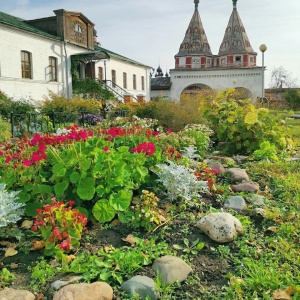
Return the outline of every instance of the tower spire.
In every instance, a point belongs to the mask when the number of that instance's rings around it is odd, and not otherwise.
[[[233,6],[236,7],[237,5],[237,1],[239,0],[232,0],[233,2]]]
[[[197,9],[199,4],[199,0],[194,0],[195,5],[195,9]]]

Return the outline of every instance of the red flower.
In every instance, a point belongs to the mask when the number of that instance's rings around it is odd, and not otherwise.
[[[66,239],[62,242],[60,244],[60,248],[63,249],[70,249],[70,243],[71,239],[69,238]]]
[[[109,147],[107,146],[106,146],[102,149],[106,152],[109,151]]]

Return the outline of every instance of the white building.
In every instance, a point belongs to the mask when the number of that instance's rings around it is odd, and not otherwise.
[[[193,15],[178,53],[175,56],[175,69],[170,70],[170,75],[167,74],[164,76],[160,67],[158,68],[154,78],[151,79],[152,93],[152,97],[167,97],[178,102],[181,94],[185,93],[194,94],[198,90],[210,88],[220,90],[234,87],[244,92],[246,96],[249,96],[253,98],[260,97],[262,93],[262,79],[263,71],[262,67],[256,66],[256,59],[257,53],[253,51],[243,24],[237,10],[237,0],[233,0],[233,10],[226,28],[222,42],[220,46],[218,55],[213,55],[210,48],[198,10],[199,0],[194,0],[195,8]]]
[[[90,77],[98,79],[99,83],[107,86],[120,101],[124,101],[124,95],[132,95],[134,100],[139,95],[146,100],[150,99],[150,67],[98,46],[94,24],[81,13],[68,11],[61,9],[54,11],[55,15],[50,17],[32,20],[24,20],[0,11],[0,90],[14,99],[26,99],[36,101],[41,100],[51,92],[60,95],[72,96],[72,85],[74,62],[77,58],[80,64],[76,66],[80,78]]]

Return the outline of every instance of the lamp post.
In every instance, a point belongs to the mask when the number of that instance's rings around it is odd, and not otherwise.
[[[264,101],[264,74],[265,69],[264,64],[264,54],[267,49],[267,46],[265,44],[261,44],[259,48],[259,49],[262,53],[262,87],[261,100],[263,104]],[[269,106],[269,103],[268,104]]]

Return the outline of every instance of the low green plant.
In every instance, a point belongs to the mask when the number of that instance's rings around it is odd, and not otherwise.
[[[32,290],[38,292],[36,291],[41,291],[41,288],[53,278],[56,274],[60,272],[61,267],[54,267],[46,260],[42,259],[41,261],[37,263],[34,267],[30,267],[28,271],[31,271],[31,280],[30,285]]]
[[[2,183],[0,183],[0,228],[8,226],[9,224],[13,224],[20,220],[23,214],[24,214],[24,210],[21,208],[25,205],[17,202],[19,192],[8,192],[6,189],[6,184]]]
[[[16,279],[14,275],[6,268],[2,268],[0,271],[0,288],[5,288],[3,287],[8,286]]]
[[[146,240],[135,237],[131,242],[133,246],[125,246],[118,248],[114,248],[113,246],[101,248],[96,255],[90,255],[84,252],[78,255],[65,270],[67,272],[82,274],[85,280],[89,282],[96,280],[104,281],[110,283],[115,282],[122,283],[124,278],[134,273],[143,267],[152,263],[154,259],[155,259],[162,255],[170,254],[170,249],[169,251],[168,246],[165,242],[155,243],[155,239]]]
[[[174,249],[182,251],[183,253],[188,255],[191,254],[195,255],[199,253],[197,252],[201,250],[204,248],[205,244],[204,242],[200,242],[200,240],[199,238],[191,242],[186,238],[183,239],[183,244],[185,245],[174,244],[173,247]]]
[[[149,232],[151,231],[161,224],[166,221],[164,216],[164,212],[160,209],[158,207],[159,198],[152,192],[146,190],[142,190],[142,195],[138,197],[134,197],[132,201],[131,209],[119,214],[119,218],[122,223],[128,223],[135,228],[143,228]]]
[[[300,109],[300,91],[295,89],[296,90],[291,90],[287,91],[284,95],[284,99],[288,105],[289,108],[292,109]]]
[[[64,258],[63,254],[67,253],[71,250],[78,249],[80,245],[79,241],[81,238],[82,231],[87,222],[86,216],[77,210],[72,208],[75,202],[71,201],[67,204],[53,200],[51,204],[45,205],[43,209],[37,209],[37,215],[31,230],[35,231],[39,230],[42,236],[44,245],[44,255],[49,256],[54,255],[62,259]]]
[[[255,150],[253,153],[253,158],[256,160],[269,159],[277,161],[278,159],[276,148],[276,146],[268,141],[265,141],[261,143],[259,149]]]
[[[198,196],[202,193],[206,191],[208,187],[206,181],[199,181],[191,169],[184,167],[186,166],[178,165],[171,161],[169,161],[168,164],[158,164],[156,169],[152,170],[159,176],[157,181],[162,183],[166,189],[167,197],[173,201],[182,198],[189,200],[193,197]]]

